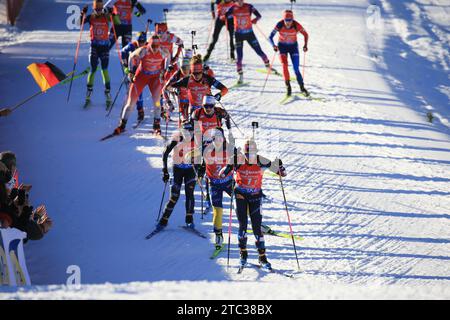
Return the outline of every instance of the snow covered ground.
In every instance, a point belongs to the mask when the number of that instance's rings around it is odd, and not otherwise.
[[[86,111],[81,108],[85,90],[85,81],[74,82],[70,103],[66,103],[67,87],[55,88],[8,117],[0,119],[0,150],[10,149],[17,152],[21,177],[34,186],[31,195],[33,203],[45,203],[55,226],[43,240],[27,244],[25,250],[33,287],[15,290],[1,288],[1,298],[152,298],[196,299],[381,298],[450,298],[450,227],[449,52],[449,6],[445,1],[429,0],[412,1],[308,0],[295,5],[296,16],[310,34],[309,50],[306,56],[306,85],[321,102],[297,98],[283,106],[279,105],[285,91],[281,77],[271,76],[264,93],[260,93],[266,75],[255,72],[263,63],[246,45],[244,60],[245,79],[252,85],[229,91],[223,102],[241,129],[251,132],[251,121],[259,121],[258,137],[261,149],[269,156],[281,156],[289,174],[284,181],[294,232],[306,238],[296,243],[301,270],[294,279],[250,269],[237,276],[236,222],[234,218],[230,272],[226,268],[226,252],[215,261],[209,259],[213,239],[206,241],[177,228],[183,223],[183,203],[179,203],[171,218],[169,230],[148,241],[142,240],[155,223],[163,186],[160,179],[162,142],[149,135],[147,126],[101,144],[98,139],[116,127],[120,106],[116,106],[109,118],[105,117],[101,81],[98,73],[93,107]],[[0,89],[2,105],[11,105],[38,90],[26,67],[29,63],[49,60],[67,72],[71,71],[78,32],[66,30],[66,6],[83,1],[27,1],[17,25],[19,31],[11,35],[4,28],[0,36]],[[190,44],[190,30],[197,30],[199,48],[204,52],[210,20],[209,1],[177,0],[169,2],[144,1],[155,20],[161,18],[162,8],[169,8],[169,28]],[[279,180],[268,175],[264,182],[265,192],[274,200],[263,205],[264,222],[277,231],[289,231]],[[291,240],[267,236],[268,257],[275,269],[294,272],[297,266]],[[210,60],[218,79],[229,85],[235,82],[235,67],[226,61],[225,33]],[[258,24],[267,36],[287,6],[280,1],[254,0],[254,4],[264,17]],[[72,264],[80,267],[83,286],[78,291],[64,286],[69,275],[66,271]],[[116,52],[111,51],[112,92],[118,88],[121,76]],[[367,24],[367,9],[371,3],[380,6],[382,20],[373,25]],[[87,67],[88,45],[86,32],[77,71]],[[206,234],[212,229],[211,215],[202,220],[196,215],[197,227]],[[274,54],[266,40],[255,30],[263,48],[270,57]],[[249,238],[250,260],[256,260],[253,239]],[[426,122],[428,110],[438,118],[432,123]],[[229,200],[226,196],[224,212],[228,215]],[[239,131],[233,128],[235,136],[241,138]],[[276,140],[267,143],[267,135]],[[277,60],[275,68],[282,68]]]

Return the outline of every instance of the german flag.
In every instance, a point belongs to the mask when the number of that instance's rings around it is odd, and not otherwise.
[[[48,61],[44,63],[34,63],[30,64],[27,68],[30,72],[41,89],[42,92],[46,91],[50,88],[56,85],[63,80],[67,78],[64,72]]]

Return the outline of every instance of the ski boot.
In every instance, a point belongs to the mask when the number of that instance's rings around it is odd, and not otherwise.
[[[230,54],[230,61],[233,63],[237,62],[236,61],[235,55],[233,50]]]
[[[247,264],[248,253],[246,248],[240,248],[240,267],[245,267]]]
[[[163,216],[157,224],[155,230],[158,230],[159,231],[163,229],[167,226],[168,222],[168,220],[164,217]]]
[[[112,104],[112,100],[110,92],[110,89],[105,89],[106,106],[106,110],[110,110],[108,109],[110,108]]]
[[[290,81],[288,80],[286,81],[285,82],[287,91],[286,96],[289,97],[292,95],[292,89],[290,83]]]
[[[88,85],[87,90],[85,101],[84,108],[86,108],[90,105],[92,92],[93,92],[93,89],[90,85],[89,87]]]
[[[203,62],[206,63],[209,59],[211,52],[210,53],[209,49],[203,58]]]
[[[190,214],[187,213],[185,219],[186,227],[188,228],[195,229],[195,225],[193,221],[193,215],[192,213]]]
[[[115,134],[113,135],[118,135],[124,132],[125,131],[125,127],[126,127],[127,120],[123,119],[121,119],[119,126],[116,128],[115,129],[113,133]]]
[[[220,249],[223,245],[223,235],[222,230],[214,230],[215,234],[215,247],[216,249]]]
[[[266,249],[258,249],[259,256],[258,260],[260,265],[262,269],[268,270],[272,270],[271,264],[268,261],[265,253],[266,251]]]
[[[138,109],[138,116],[137,121],[140,122],[144,120],[144,109],[142,108],[143,109]]]
[[[156,135],[161,135],[160,120],[161,119],[154,119],[153,126],[153,133]]]
[[[238,73],[238,77],[237,84],[240,85],[244,83],[243,76],[243,72],[241,71],[239,72]]]
[[[305,88],[303,83],[301,83],[300,86],[301,92],[307,97],[311,96],[310,95],[309,93]]]

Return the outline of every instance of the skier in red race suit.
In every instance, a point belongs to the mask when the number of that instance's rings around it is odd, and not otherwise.
[[[309,95],[308,91],[305,89],[303,79],[299,69],[299,51],[298,47],[297,34],[300,33],[304,36],[304,42],[303,51],[307,53],[308,47],[308,34],[301,24],[294,20],[294,13],[290,10],[285,10],[283,13],[283,19],[278,22],[269,37],[269,39],[273,46],[274,50],[280,52],[280,58],[283,68],[283,75],[287,90],[287,96],[291,95],[292,91],[290,83],[290,77],[288,67],[288,54],[290,55],[296,77],[301,90],[307,97]],[[277,32],[279,33],[278,43],[276,46],[273,39]]]
[[[237,56],[237,63],[236,61],[238,76],[238,84],[243,84],[243,71],[242,67],[243,55],[243,47],[244,41],[247,41],[256,53],[260,56],[264,63],[266,68],[270,68],[270,62],[266,55],[263,51],[253,31],[252,25],[257,23],[258,20],[261,19],[261,14],[250,4],[244,2],[244,0],[237,0],[237,3],[228,10],[225,15],[228,18],[232,16],[234,21],[235,36]],[[253,14],[257,17],[252,19],[252,15]]]
[[[153,129],[155,134],[160,134],[160,122],[161,110],[160,99],[162,83],[162,78],[164,74],[165,67],[165,62],[168,57],[161,49],[159,36],[154,33],[148,42],[147,46],[139,48],[130,55],[129,60],[129,64],[132,70],[134,65],[138,67],[135,75],[131,70],[128,77],[132,83],[129,89],[127,103],[123,109],[119,126],[115,129],[114,133],[119,134],[124,131],[129,115],[132,111],[132,107],[137,101],[144,88],[148,86],[149,90],[151,91],[154,109],[154,118]]]
[[[211,9],[212,17],[215,21],[214,29],[211,43],[210,43],[204,58],[205,63],[209,58],[218,40],[221,30],[225,25],[229,34],[230,58],[234,62],[235,58],[234,29],[233,16],[226,17],[225,14],[234,4],[234,0],[211,0]],[[217,9],[215,13],[214,6],[216,5]]]
[[[166,67],[170,64],[175,64],[177,61],[184,47],[183,41],[178,37],[174,34],[168,31],[167,23],[157,23],[155,26],[155,33],[160,37],[161,41],[161,49],[167,53],[169,57]],[[175,56],[173,56],[173,46],[175,43],[178,47]]]
[[[238,237],[240,252],[240,259],[241,266],[246,266],[248,254],[247,251],[247,234],[248,216],[250,217],[253,232],[256,239],[255,244],[258,250],[259,256],[259,262],[263,268],[271,269],[271,264],[267,261],[265,243],[261,228],[262,220],[261,209],[263,170],[268,168],[273,172],[282,176],[286,176],[286,172],[280,159],[276,159],[275,161],[271,161],[257,154],[257,147],[256,142],[252,139],[248,139],[245,144],[245,154],[236,154],[234,164],[230,164],[221,170],[220,177],[226,178],[233,169],[236,173],[234,190],[236,202],[236,211],[239,223],[239,230]]]
[[[220,100],[222,96],[226,95],[229,89],[225,86],[214,77],[208,74],[208,71],[204,67],[201,55],[196,55],[191,59],[190,66],[190,75],[170,85],[166,86],[165,90],[171,90],[174,88],[187,88],[189,100],[189,118],[193,111],[202,107],[203,97],[206,95],[211,95],[211,88],[212,86],[221,91],[213,96],[217,99],[215,100]]]
[[[128,65],[129,55],[137,49],[146,45],[147,41],[147,36],[145,32],[139,32],[135,41],[128,43],[121,51],[121,55],[124,71],[125,73],[129,73],[129,67]],[[144,113],[143,96],[141,92],[136,105],[138,113],[138,121],[144,120]],[[137,70],[133,70],[134,74]]]

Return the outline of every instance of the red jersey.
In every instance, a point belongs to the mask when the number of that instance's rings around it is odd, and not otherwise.
[[[109,16],[102,14],[98,15],[92,14],[87,17],[87,21],[90,25],[90,38],[92,43],[98,44],[109,45],[110,41],[109,40]]]
[[[222,127],[222,120],[226,115],[224,110],[220,108],[216,107],[214,109],[214,113],[211,115],[207,115],[204,110],[203,108],[198,109],[194,111],[192,118],[192,119],[200,122],[200,126],[202,134],[211,129],[213,129],[217,127]]]
[[[196,81],[191,75],[182,79],[175,83],[170,86],[177,88],[185,87],[188,91],[188,96],[191,107],[201,107],[203,102],[204,95],[211,94],[211,87],[213,86],[221,91],[223,97],[229,90],[220,82],[206,72],[204,72],[201,81]]]
[[[308,40],[308,35],[306,31],[302,26],[301,24],[294,20],[292,25],[291,28],[287,28],[283,20],[282,20],[277,23],[277,24],[274,30],[278,32],[279,33],[279,37],[278,42],[284,44],[293,44],[297,43],[297,34],[300,33],[305,37],[305,44],[307,44]]]
[[[172,33],[168,32],[167,32],[160,35],[161,41],[161,45],[162,49],[167,51],[171,56],[173,52],[173,44],[175,44],[179,46],[183,44],[183,41],[178,37]]]
[[[236,183],[237,187],[245,189],[252,189],[256,191],[260,190],[262,188],[263,172],[262,168],[257,164],[244,164],[240,165],[236,171]]]
[[[186,159],[185,155],[186,155],[192,152],[195,148],[195,142],[193,139],[189,141],[187,141],[182,137],[180,133],[176,133],[176,135],[174,139],[172,139],[179,142],[176,145],[173,150],[172,156],[173,164],[174,166],[183,167],[189,167],[191,166],[193,162],[191,158]]]
[[[114,11],[115,14],[119,16],[120,20],[123,25],[131,25],[132,23],[132,13],[133,7],[131,1],[132,0],[117,0],[114,5],[113,7]]]
[[[226,177],[222,178],[219,173],[223,168],[229,164],[230,153],[226,150],[216,153],[216,150],[212,149],[209,153],[208,150],[210,148],[206,148],[204,154],[204,158],[206,166],[206,174],[212,183],[222,183],[231,180],[233,174],[233,170],[229,172]],[[212,144],[209,146],[213,146]]]
[[[252,31],[252,14],[255,14],[258,19],[262,16],[258,12],[251,4],[245,3],[241,7],[236,4],[229,8],[226,13],[226,17],[233,16],[234,22],[234,26],[235,32],[239,33],[243,33]]]
[[[133,60],[136,59],[136,56],[139,57],[139,66],[137,72],[142,72],[147,75],[156,76],[160,76],[160,75],[164,69],[164,64],[166,57],[160,50],[154,51],[148,46],[137,49],[131,56],[131,61],[135,61]]]
[[[225,21],[226,17],[225,15],[229,8],[230,9],[234,4],[234,2],[232,1],[228,2],[228,3],[223,0],[217,0],[216,3],[217,7],[216,12],[217,18],[218,16],[220,20]]]

